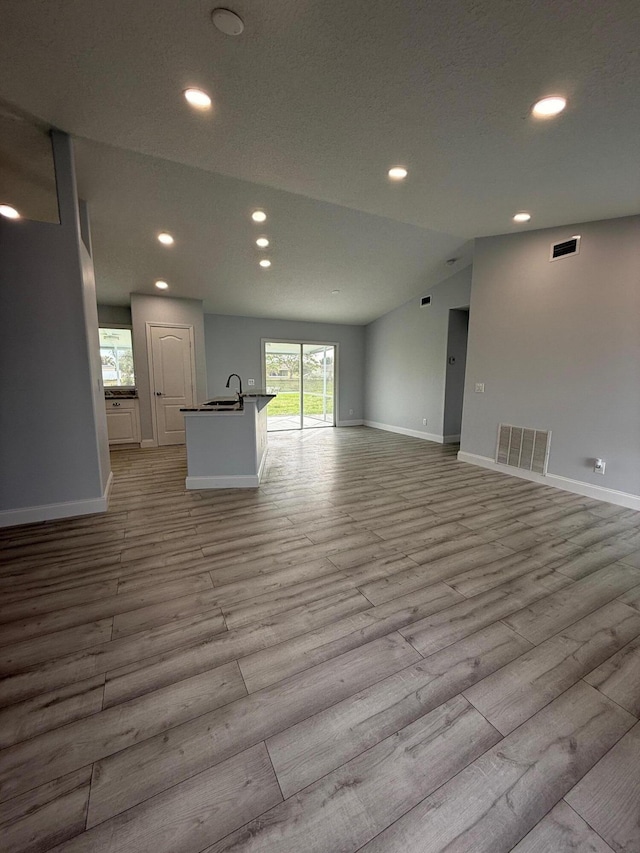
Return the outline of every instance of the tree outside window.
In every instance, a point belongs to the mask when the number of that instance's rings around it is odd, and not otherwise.
[[[132,388],[135,384],[135,379],[132,346],[131,329],[113,329],[101,328],[99,332],[100,342],[100,355],[101,359],[103,383],[105,387],[116,387],[123,386]]]

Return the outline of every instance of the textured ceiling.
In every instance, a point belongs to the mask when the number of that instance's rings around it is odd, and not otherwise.
[[[640,208],[638,141],[640,137],[640,4],[635,0],[430,0],[230,0],[226,2],[245,19],[245,33],[237,40],[218,33],[209,22],[214,0],[3,0],[0,42],[0,97],[85,141],[79,144],[79,179],[92,211],[99,295],[104,301],[125,302],[131,289],[146,290],[159,265],[158,249],[146,246],[156,227],[183,227],[190,236],[171,249],[172,293],[206,299],[207,310],[327,319],[340,317],[326,293],[339,284],[345,321],[364,322],[424,289],[450,256],[471,237],[513,231],[512,213],[531,210],[533,228],[637,213]],[[248,239],[247,208],[270,205],[269,227],[277,237],[266,297]],[[533,121],[528,109],[540,96],[559,93],[570,99],[567,111],[554,121]],[[215,103],[207,115],[191,112],[179,93],[190,84],[207,89]],[[399,162],[411,170],[406,185],[391,185],[385,178],[387,168]]]
[[[6,110],[0,101],[0,203],[11,203],[25,218],[50,222],[59,222],[58,201],[52,148],[48,128],[37,127],[31,119]]]
[[[347,323],[366,323],[459,269],[470,260],[471,246],[453,236],[434,233],[417,227],[229,177],[80,140],[75,147],[81,194],[91,200],[93,250],[101,301],[119,303],[121,292],[153,292],[153,281],[160,277],[171,283],[171,293],[204,300],[207,312],[293,319],[311,319]],[[253,242],[264,232],[272,241],[268,255],[274,264],[270,270],[259,269],[257,261],[262,255]],[[250,220],[250,213],[255,206],[269,211],[269,219],[263,228]],[[166,249],[152,237],[164,229],[174,235],[176,243]],[[444,261],[453,255],[461,259],[450,268]],[[377,293],[374,306],[371,293]]]

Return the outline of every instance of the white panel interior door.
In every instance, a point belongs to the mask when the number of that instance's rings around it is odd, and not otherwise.
[[[185,442],[184,416],[179,409],[192,406],[194,399],[194,383],[192,351],[193,330],[189,327],[184,328],[156,326],[151,326],[152,384],[152,392],[155,403],[157,439],[159,445],[180,444]]]

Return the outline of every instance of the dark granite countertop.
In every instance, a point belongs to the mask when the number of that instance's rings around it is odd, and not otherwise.
[[[122,399],[137,399],[138,397],[137,389],[133,388],[122,388],[108,387],[104,389],[105,400]]]
[[[218,405],[211,405],[203,404],[199,406],[182,408],[179,410],[182,412],[198,412],[215,413],[238,412],[243,410],[243,406],[239,401],[234,403]]]
[[[242,411],[244,407],[243,402],[245,399],[250,400],[255,400],[259,410],[272,399],[275,398],[276,394],[270,394],[262,390],[256,390],[249,392],[243,392],[240,398],[228,396],[226,397],[215,397],[205,403],[192,407],[181,408],[180,411],[185,412],[206,412],[210,413],[221,412],[235,412]]]

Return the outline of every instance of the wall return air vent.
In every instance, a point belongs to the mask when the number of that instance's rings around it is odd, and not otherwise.
[[[551,432],[509,425],[500,424],[498,428],[498,436],[495,461],[498,463],[537,473],[546,476],[550,446]]]
[[[579,235],[575,235],[568,240],[557,243],[551,245],[549,261],[554,261],[578,254],[580,249],[580,242],[581,238]]]
[[[425,306],[430,305],[431,301],[431,296],[424,296],[423,298],[422,296],[420,303],[421,307]]]

